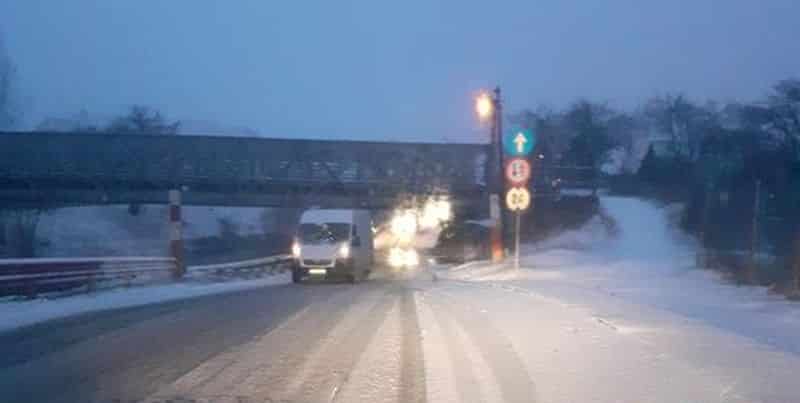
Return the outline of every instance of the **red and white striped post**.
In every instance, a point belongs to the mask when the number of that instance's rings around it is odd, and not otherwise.
[[[181,200],[181,194],[180,190],[169,190],[169,214],[170,236],[169,243],[170,255],[176,260],[176,265],[174,275],[175,278],[181,278],[185,272],[184,251],[184,247],[182,235]]]

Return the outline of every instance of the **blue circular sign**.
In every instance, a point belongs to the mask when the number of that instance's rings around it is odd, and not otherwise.
[[[506,154],[510,156],[525,156],[529,154],[535,146],[536,138],[533,132],[529,129],[513,129],[505,133],[503,137],[503,148]]]

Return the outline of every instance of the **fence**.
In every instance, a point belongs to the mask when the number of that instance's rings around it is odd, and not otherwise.
[[[0,296],[10,296],[21,295],[32,297],[42,293],[66,291],[81,291],[92,292],[101,286],[107,288],[137,284],[175,281],[179,280],[175,258],[155,257],[95,257],[93,258],[56,258],[6,259],[0,260]],[[262,274],[268,271],[272,272],[278,266],[292,259],[289,255],[278,255],[265,258],[220,264],[197,266],[190,266],[187,271],[190,276],[243,274],[247,275]]]

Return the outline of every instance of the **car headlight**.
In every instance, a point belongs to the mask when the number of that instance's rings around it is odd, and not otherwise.
[[[341,258],[348,258],[350,253],[350,249],[348,245],[347,244],[343,244],[340,248],[339,250],[339,254]]]
[[[395,247],[389,251],[388,261],[391,266],[396,268],[405,267],[414,267],[418,266],[419,262],[419,257],[417,252],[413,249],[405,250],[401,248]]]
[[[415,249],[411,249],[406,252],[405,258],[405,262],[406,266],[413,267],[414,267],[418,266],[419,262],[419,258],[418,254]]]
[[[292,244],[292,254],[295,258],[299,258],[301,254],[301,248],[299,244],[299,243],[296,242]]]
[[[392,247],[389,252],[388,261],[391,267],[396,268],[404,266],[404,253],[400,248]]]

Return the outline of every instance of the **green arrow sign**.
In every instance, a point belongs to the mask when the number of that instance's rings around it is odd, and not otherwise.
[[[529,154],[534,147],[536,142],[536,138],[533,132],[528,129],[515,129],[505,133],[503,137],[503,147],[507,155],[512,156],[524,156]]]

